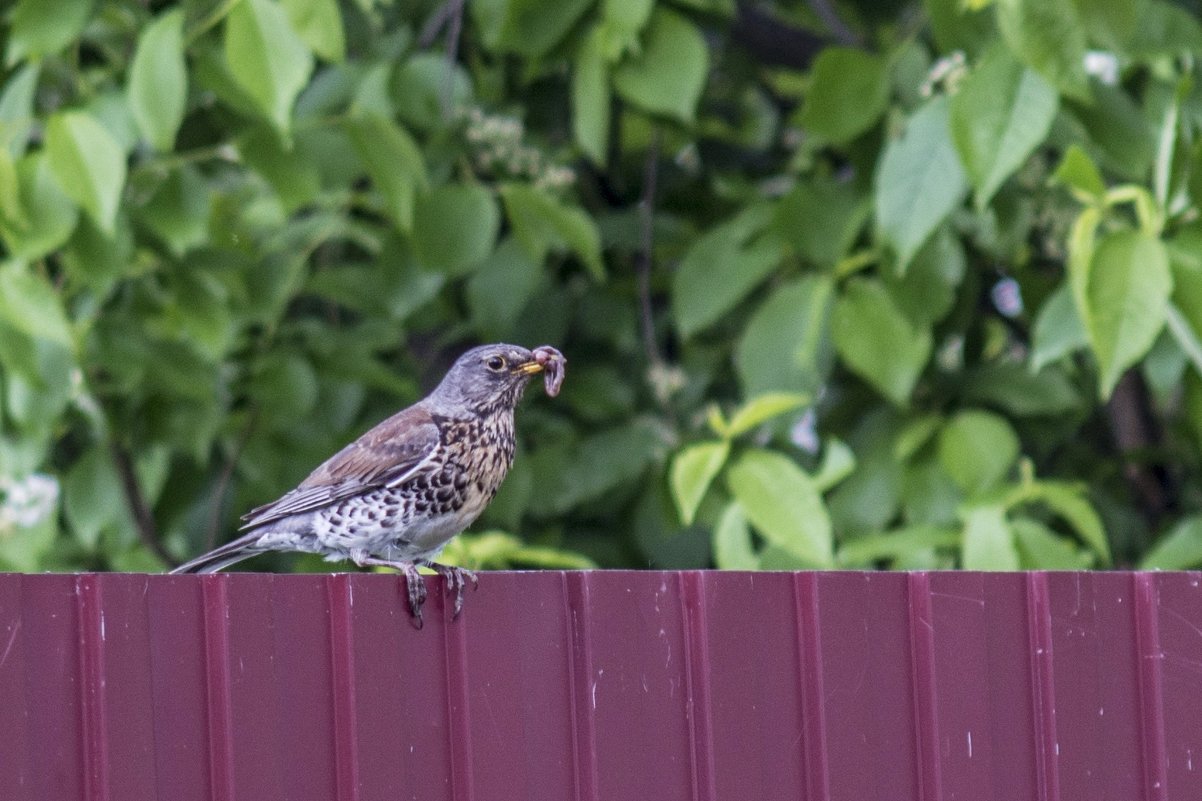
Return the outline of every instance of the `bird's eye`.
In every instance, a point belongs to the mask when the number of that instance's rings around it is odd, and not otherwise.
[[[501,371],[505,366],[505,360],[501,357],[495,356],[488,359],[486,363],[489,369],[495,371]]]

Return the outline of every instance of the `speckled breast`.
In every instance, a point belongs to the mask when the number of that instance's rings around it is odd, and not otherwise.
[[[513,463],[515,442],[514,437],[514,418],[511,410],[502,410],[466,420],[448,421],[440,427],[442,445],[445,449],[456,489],[452,503],[468,524],[479,515],[495,495]]]

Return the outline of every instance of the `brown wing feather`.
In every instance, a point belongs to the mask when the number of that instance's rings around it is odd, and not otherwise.
[[[294,489],[273,502],[252,510],[242,517],[242,530],[263,525],[288,516],[316,510],[371,488],[397,481],[407,474],[418,471],[439,442],[439,429],[427,411],[420,406],[412,406],[383,421],[320,465]]]

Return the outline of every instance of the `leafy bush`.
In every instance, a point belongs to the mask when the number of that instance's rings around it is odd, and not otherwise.
[[[479,528],[492,531],[455,546],[455,559],[489,565],[537,564],[649,566],[1070,568],[1138,563],[1170,567],[1202,563],[1199,439],[1202,434],[1201,26],[1185,8],[1163,0],[1116,3],[1033,0],[737,4],[730,0],[233,1],[17,0],[0,21],[4,60],[0,73],[0,567],[154,569],[231,536],[239,511],[274,498],[368,425],[419,397],[463,347],[491,339],[560,346],[572,363],[562,397],[526,401],[516,468]]]

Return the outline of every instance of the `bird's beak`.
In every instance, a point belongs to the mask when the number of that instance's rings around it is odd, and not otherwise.
[[[521,365],[516,368],[516,372],[526,375],[532,375],[541,372],[545,369],[545,365],[535,360],[532,360]]]

